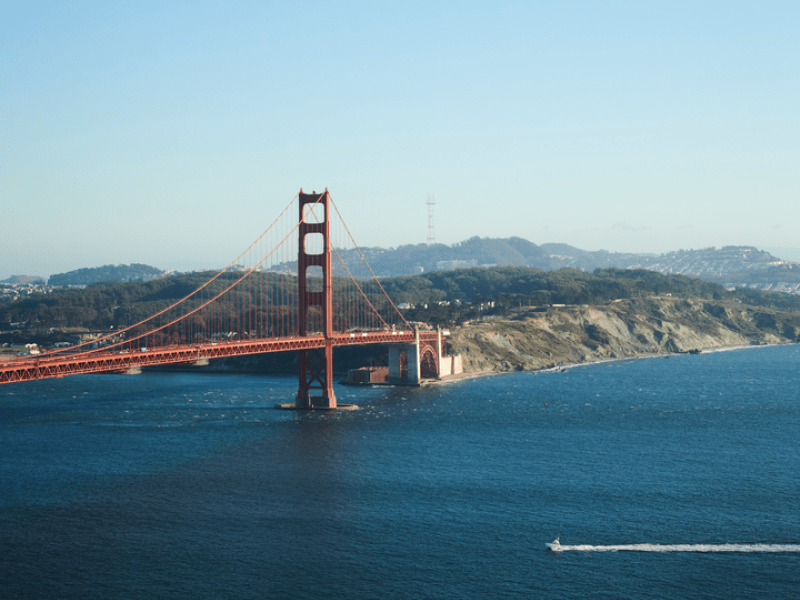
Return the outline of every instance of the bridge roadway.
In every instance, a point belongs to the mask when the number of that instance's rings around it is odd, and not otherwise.
[[[80,374],[110,372],[124,372],[134,367],[183,363],[191,363],[212,358],[318,348],[342,346],[383,343],[411,343],[415,341],[415,331],[367,331],[335,334],[328,340],[321,334],[311,336],[167,346],[148,349],[112,352],[96,350],[69,355],[33,357],[0,362],[0,384]],[[419,331],[420,341],[436,342],[437,331]]]

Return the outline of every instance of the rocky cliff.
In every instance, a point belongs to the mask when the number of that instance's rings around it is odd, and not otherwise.
[[[461,354],[465,371],[492,371],[535,370],[569,364],[656,354],[697,351],[755,344],[800,342],[800,314],[749,306],[740,303],[681,299],[666,296],[631,300],[621,300],[600,306],[590,305],[551,307],[544,311],[523,309],[496,320],[472,323],[452,330],[449,340],[451,352]]]

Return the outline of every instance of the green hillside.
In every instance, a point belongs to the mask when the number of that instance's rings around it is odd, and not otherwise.
[[[800,296],[748,289],[728,291],[720,285],[680,275],[665,275],[646,270],[601,269],[591,273],[574,269],[547,271],[529,267],[493,267],[431,272],[422,275],[384,279],[381,283],[395,304],[406,303],[414,307],[406,312],[409,319],[444,324],[461,322],[489,312],[497,314],[513,308],[563,304],[571,305],[608,303],[615,300],[640,298],[655,295],[721,300],[737,300],[751,305],[800,312]],[[211,277],[212,272],[201,272],[142,282],[107,282],[90,285],[83,289],[59,290],[51,293],[34,295],[21,301],[0,304],[0,329],[19,328],[42,329],[46,328],[83,327],[93,329],[119,328],[140,321],[190,293]],[[286,290],[281,296],[293,302],[296,279],[289,277],[278,280],[264,275],[263,285]],[[214,283],[220,288],[239,275],[225,274]],[[376,283],[364,284],[366,293],[378,293]],[[252,293],[259,286],[250,286],[243,293]]]

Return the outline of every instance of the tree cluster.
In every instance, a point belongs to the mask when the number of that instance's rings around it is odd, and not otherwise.
[[[714,300],[738,300],[747,304],[800,313],[800,296],[749,289],[728,292],[720,285],[680,275],[666,275],[646,270],[600,269],[592,273],[573,269],[546,271],[530,267],[494,267],[431,272],[423,275],[385,279],[380,282],[395,304],[408,303],[416,307],[406,313],[406,319],[438,324],[458,323],[489,313],[501,313],[513,308],[559,304],[599,304],[617,300],[669,294],[680,297]],[[0,305],[0,329],[8,329],[15,324],[32,329],[83,327],[95,329],[121,328],[141,321],[191,293],[213,276],[213,272],[200,272],[142,282],[104,282],[77,289],[62,290]],[[236,307],[269,305],[291,313],[296,305],[296,278],[263,273],[256,276],[263,279],[233,291],[223,301],[228,320],[241,320]],[[221,291],[240,276],[229,272],[216,280],[208,292]],[[362,283],[373,304],[381,304],[382,293],[375,283]],[[257,295],[270,295],[270,303],[258,302]],[[261,317],[252,315],[245,320],[259,321]],[[353,305],[352,313],[364,309]],[[338,284],[334,281],[334,295]]]
[[[147,265],[134,263],[130,265],[109,265],[93,268],[84,268],[50,276],[48,283],[53,286],[77,286],[109,281],[147,281],[162,275],[163,271]]]

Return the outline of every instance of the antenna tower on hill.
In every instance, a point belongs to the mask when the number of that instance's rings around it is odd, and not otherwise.
[[[435,198],[432,194],[428,193],[427,197],[428,215],[428,233],[427,244],[431,245],[435,243],[434,214]]]

